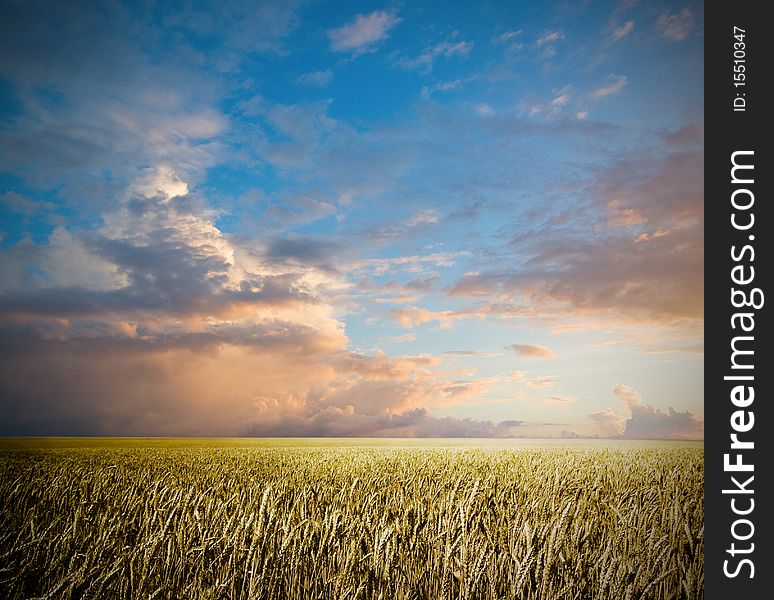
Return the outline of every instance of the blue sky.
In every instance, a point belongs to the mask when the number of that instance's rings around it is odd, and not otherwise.
[[[0,35],[0,402],[4,433],[101,434],[703,437],[703,4],[687,2],[470,3],[190,2],[3,2]]]

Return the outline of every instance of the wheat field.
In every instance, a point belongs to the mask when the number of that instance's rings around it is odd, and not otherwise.
[[[703,597],[703,447],[699,445],[596,447],[550,445],[518,448],[382,443],[352,445],[207,442],[181,441],[125,444],[9,443],[0,446],[0,598],[241,599],[654,599],[698,599]]]

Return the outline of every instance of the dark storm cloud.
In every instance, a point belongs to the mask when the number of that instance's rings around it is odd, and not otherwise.
[[[224,289],[218,286],[217,275],[191,279],[185,268],[174,268],[172,272],[155,269],[151,271],[130,272],[132,284],[113,291],[97,291],[81,287],[63,287],[47,288],[30,291],[9,291],[0,293],[0,318],[33,317],[72,317],[105,316],[115,312],[130,315],[147,311],[182,316],[193,314],[219,315],[233,308],[247,305],[266,306],[313,302],[314,298],[298,286],[296,275],[265,276],[241,281],[239,289]]]
[[[0,355],[6,359],[15,356],[33,356],[37,353],[57,352],[104,357],[111,355],[149,354],[173,350],[186,350],[192,352],[208,352],[225,345],[238,346],[254,354],[270,353],[278,355],[290,353],[300,356],[335,352],[343,341],[340,336],[322,333],[316,329],[293,322],[276,319],[254,324],[218,324],[206,326],[203,330],[193,331],[171,325],[159,331],[139,323],[118,328],[112,322],[89,319],[69,319],[66,323],[58,318],[0,324]]]
[[[121,352],[122,342],[95,358],[95,353],[85,352],[75,343],[40,344],[33,361],[18,353],[8,352],[0,363],[0,434],[20,434],[197,435],[338,436],[503,437],[514,435],[524,422],[512,420],[500,423],[472,419],[438,418],[417,404],[455,398],[457,386],[427,372],[428,359],[413,357],[365,357],[334,348],[343,341],[340,337],[325,341],[319,332],[307,331],[291,346],[292,334],[276,330],[276,348],[265,341],[272,332],[255,330],[258,347],[245,347],[245,329],[222,332],[218,340],[225,343],[206,352],[197,353],[195,336],[189,334],[180,347],[158,345],[152,350]],[[315,336],[329,348],[314,353]]]

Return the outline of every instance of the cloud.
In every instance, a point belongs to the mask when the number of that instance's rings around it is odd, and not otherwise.
[[[556,31],[547,31],[535,40],[535,47],[540,50],[540,59],[549,59],[555,56],[557,52],[557,46],[565,37],[564,32],[555,30]]]
[[[526,379],[524,380],[527,386],[531,388],[537,389],[541,389],[553,387],[557,384],[557,379],[554,377],[538,377],[540,378]]]
[[[481,115],[486,117],[490,117],[495,115],[495,110],[489,105],[485,103],[480,103],[475,106],[476,112]]]
[[[632,418],[627,422],[624,437],[634,439],[703,439],[704,433],[704,418],[689,411],[679,411],[670,406],[667,413],[645,404],[633,410]]]
[[[457,311],[447,310],[437,311],[413,307],[406,307],[408,308],[397,309],[390,312],[391,317],[399,324],[406,328],[413,328],[429,322],[438,322],[442,329],[446,329],[450,328],[453,321],[463,319],[471,318],[473,315],[466,311]]]
[[[370,273],[377,276],[381,276],[396,270],[404,270],[414,276],[427,270],[455,266],[458,261],[471,255],[470,251],[456,251],[452,252],[437,252],[428,254],[410,255],[392,257],[366,258],[346,265],[347,270],[355,277],[361,276],[365,273]]]
[[[212,59],[220,70],[233,71],[238,68],[239,54],[253,52],[279,54],[286,52],[282,42],[301,24],[297,12],[299,5],[298,0],[265,0],[257,4],[247,5],[240,3],[216,3],[200,2],[187,4],[183,7],[172,4],[168,6],[162,5],[155,8],[155,16],[170,30],[177,32],[182,30],[187,35],[206,36],[211,45]]]
[[[0,325],[9,360],[0,397],[30,402],[31,409],[7,408],[25,422],[77,422],[105,430],[197,431],[206,426],[208,413],[216,413],[218,431],[245,431],[269,422],[303,431],[340,412],[353,432],[357,422],[455,403],[492,401],[494,383],[441,369],[438,359],[367,356],[347,348],[373,345],[357,335],[389,315],[408,325],[423,323],[449,327],[464,320],[484,319],[498,327],[513,319],[533,319],[537,326],[658,324],[657,331],[701,316],[700,243],[702,213],[696,202],[698,131],[672,132],[666,153],[675,169],[660,168],[661,148],[649,148],[637,155],[623,151],[637,133],[596,120],[584,123],[572,118],[575,99],[555,88],[543,101],[567,112],[556,119],[525,119],[505,108],[480,119],[474,102],[453,94],[440,103],[418,102],[383,119],[368,116],[352,121],[329,101],[277,103],[254,92],[282,65],[285,39],[298,24],[296,2],[266,2],[247,11],[241,4],[171,9],[156,3],[136,22],[114,4],[78,15],[81,5],[27,3],[0,25],[0,67],[18,105],[0,127],[0,168],[23,183],[2,199],[14,222],[31,221],[28,231],[6,231],[0,255]],[[473,52],[471,43],[453,35],[414,49],[439,71]],[[376,49],[397,29],[393,21],[380,33],[355,36],[354,18],[346,57]],[[301,74],[298,84],[325,84],[327,70]],[[121,388],[116,407],[101,406],[111,381]],[[460,88],[456,74],[435,85],[438,94]],[[488,72],[476,73],[476,85],[499,85]],[[35,190],[53,209],[30,204]],[[673,193],[680,169],[685,173],[679,199]],[[616,154],[621,160],[608,170],[597,166]],[[543,50],[559,43],[558,37],[535,46]],[[379,302],[401,303],[393,313]],[[517,34],[495,43],[516,44]],[[85,389],[92,374],[96,392]],[[289,64],[290,80],[300,73]]]
[[[575,210],[569,212],[574,222],[546,220],[542,225],[534,223],[527,232],[515,235],[503,250],[503,257],[519,255],[519,265],[488,258],[482,269],[465,273],[446,289],[451,298],[471,298],[476,304],[446,312],[436,307],[435,314],[425,312],[401,315],[404,322],[423,322],[486,318],[496,315],[506,318],[544,318],[555,324],[576,319],[590,327],[599,320],[622,323],[646,323],[672,328],[691,327],[700,341],[703,312],[703,152],[700,133],[693,128],[665,135],[656,146],[630,154],[621,154],[619,161],[597,172]],[[681,194],[674,196],[674,189],[681,189]]]
[[[336,259],[346,254],[346,249],[338,242],[332,239],[309,236],[293,236],[282,238],[276,238],[270,241],[266,249],[266,256],[272,263],[280,265],[290,263],[306,265],[312,264],[327,270],[335,270],[334,264]]]
[[[612,37],[613,41],[617,41],[625,37],[633,30],[634,26],[634,20],[627,20],[624,24],[614,29],[612,33]]]
[[[0,170],[14,173],[32,188],[57,188],[57,201],[68,201],[92,218],[120,190],[121,182],[136,180],[137,165],[153,165],[173,170],[190,183],[198,182],[205,169],[217,162],[225,150],[219,138],[228,130],[228,122],[215,106],[215,79],[179,63],[168,69],[170,60],[148,58],[118,30],[126,26],[125,15],[111,14],[111,8],[82,15],[77,4],[30,3],[4,21],[0,44],[12,44],[21,59],[7,62],[0,59],[0,74],[13,85],[21,109],[6,121],[0,133]],[[6,47],[0,47],[0,56],[7,57]],[[62,22],[73,23],[73,27],[61,28]],[[42,98],[36,90],[47,90]]]
[[[333,77],[333,74],[331,70],[321,70],[301,74],[296,81],[302,85],[317,87],[326,87],[331,81]]]
[[[354,206],[367,199],[371,201],[394,189],[404,176],[420,163],[420,148],[416,138],[416,130],[399,126],[376,131],[354,127],[343,119],[330,117],[331,100],[290,104],[277,104],[260,97],[254,102],[250,101],[238,128],[233,128],[234,140],[248,155],[248,168],[252,169],[256,163],[274,168],[281,187],[272,196],[272,204],[293,203],[293,196],[308,195],[343,209]],[[292,218],[303,218],[307,211],[300,207]],[[281,214],[281,206],[274,209]]]
[[[610,75],[609,79],[610,83],[597,88],[589,93],[589,96],[595,98],[601,98],[617,94],[621,92],[628,82],[628,78],[624,75]]]
[[[623,201],[617,197],[607,202],[607,206],[610,214],[609,223],[614,226],[628,226],[643,225],[647,223],[647,219],[636,209],[631,207],[623,206]]]
[[[403,304],[416,302],[418,298],[433,291],[438,280],[437,275],[429,275],[416,277],[408,281],[401,282],[396,280],[392,280],[382,283],[377,283],[367,278],[360,279],[355,286],[358,298],[361,302],[367,299],[377,303],[398,303]]]
[[[431,408],[473,403],[491,387],[488,379],[459,379],[468,372],[439,370],[442,360],[431,356],[366,355],[347,350],[348,339],[326,294],[341,285],[339,274],[323,266],[342,249],[332,241],[306,237],[272,238],[259,248],[245,248],[215,225],[216,212],[191,194],[182,194],[188,185],[173,171],[162,167],[141,171],[118,206],[103,213],[103,224],[88,233],[58,228],[43,245],[22,241],[3,251],[0,279],[0,392],[3,433],[149,435],[337,435],[508,436],[518,424],[432,417]],[[419,291],[433,288],[435,277],[419,272],[402,287]],[[396,264],[440,264],[450,259],[440,255],[386,260]],[[30,272],[39,273],[37,284],[30,285]]]
[[[294,226],[310,224],[334,216],[338,211],[335,201],[326,197],[321,193],[315,193],[293,194],[284,194],[279,197],[271,197],[260,201],[266,207],[259,218],[255,220],[256,226],[266,230],[285,231]]]
[[[433,90],[444,91],[449,91],[457,88],[463,83],[463,79],[454,79],[456,80],[445,82],[441,82],[432,87]]]
[[[188,185],[176,174],[172,168],[166,165],[161,165],[153,169],[146,169],[144,173],[139,177],[133,187],[136,192],[147,197],[160,196],[165,199],[171,198],[177,196],[186,196],[189,192]]]
[[[556,395],[547,397],[543,400],[543,404],[566,405],[573,404],[576,400],[574,396],[560,395]]]
[[[435,61],[440,57],[448,58],[457,57],[465,57],[469,55],[474,46],[474,42],[447,40],[434,45],[418,56],[413,58],[399,58],[394,64],[397,66],[410,71],[416,70],[424,74],[429,73],[432,69]]]
[[[491,43],[496,46],[503,47],[505,50],[506,55],[511,55],[524,48],[523,34],[523,30],[519,29],[519,30],[506,31],[491,38]]]
[[[106,225],[96,232],[77,236],[62,228],[55,230],[46,244],[32,253],[17,254],[15,246],[8,251],[11,259],[21,261],[41,274],[40,283],[31,287],[25,279],[6,279],[0,283],[0,316],[85,317],[107,318],[114,313],[170,315],[184,316],[199,313],[214,316],[261,306],[288,306],[309,302],[311,298],[299,275],[293,273],[263,274],[249,273],[236,259],[237,250],[211,222],[159,197],[141,202],[134,196],[121,211],[105,215]],[[301,256],[301,251],[292,247],[286,254]]]
[[[285,423],[271,424],[271,429],[264,425],[252,427],[251,435],[272,435],[295,436],[303,435],[344,436],[352,435],[374,437],[445,437],[458,438],[481,437],[511,437],[524,423],[517,420],[509,420],[498,423],[448,417],[440,418],[434,417],[424,409],[416,409],[393,415],[364,416],[333,409],[305,419],[284,419]]]
[[[432,51],[435,56],[441,55],[448,58],[456,56],[466,56],[470,53],[474,46],[474,43],[465,41],[452,42],[443,42],[434,47]]]
[[[522,29],[518,30],[515,30],[504,32],[493,37],[491,42],[497,44],[511,43],[515,39],[522,35]]]
[[[642,405],[642,400],[640,394],[632,387],[620,383],[613,386],[613,394],[622,402],[629,412],[631,412],[637,407]]]
[[[618,383],[613,388],[613,393],[621,402],[625,410],[625,414],[618,414],[609,408],[588,415],[595,423],[600,434],[605,437],[622,437],[632,439],[702,439],[704,435],[704,418],[689,411],[678,411],[670,406],[666,413],[655,407],[643,402],[639,392],[630,386]]]
[[[9,211],[29,216],[39,212],[46,212],[55,209],[55,204],[51,202],[38,200],[33,199],[13,191],[5,191],[0,197],[0,206],[4,207]]]
[[[510,436],[515,424],[500,425],[469,419],[436,418],[417,402],[461,402],[479,389],[436,379],[424,369],[430,363],[415,359],[392,359],[335,352],[304,341],[297,345],[247,347],[234,343],[224,343],[201,352],[186,346],[138,352],[114,343],[104,345],[97,361],[94,355],[70,344],[39,344],[26,348],[23,336],[13,349],[0,346],[3,358],[0,368],[0,412],[3,416],[1,434],[168,435],[255,435],[486,436]],[[7,341],[6,330],[0,340]]]
[[[437,210],[433,209],[426,209],[416,213],[405,221],[405,226],[409,228],[414,228],[419,226],[435,224],[439,221],[439,214]]]
[[[531,103],[527,112],[528,117],[534,117],[543,116],[548,120],[557,118],[561,115],[564,108],[573,98],[573,86],[569,84],[553,91],[553,97],[549,100],[538,100]]]
[[[508,347],[518,354],[519,356],[527,358],[549,358],[554,356],[554,352],[545,346],[526,344],[513,344]]]
[[[440,82],[432,86],[422,86],[421,93],[422,98],[427,99],[436,91],[443,92],[449,92],[460,88],[465,82],[470,81],[470,77],[466,79],[458,78],[450,81]]]
[[[412,342],[416,340],[416,336],[413,334],[402,334],[404,335],[395,336],[388,338],[388,342],[389,341],[396,343],[405,343]]]
[[[409,290],[425,292],[429,292],[435,288],[439,278],[437,275],[429,275],[427,276],[418,276],[413,278],[406,283],[404,287]]]
[[[5,14],[0,25],[0,75],[13,86],[20,110],[5,122],[0,137],[0,168],[12,171],[37,187],[58,187],[63,193],[72,192],[82,207],[95,192],[88,175],[126,181],[136,165],[168,165],[190,182],[224,149],[215,139],[227,129],[227,122],[217,108],[220,80],[213,63],[235,54],[237,46],[250,51],[275,49],[294,27],[296,2],[269,2],[245,12],[236,5],[206,6],[202,3],[180,10],[163,4],[150,7],[147,19],[135,20],[117,3],[95,11],[81,3],[28,2]],[[153,54],[154,44],[136,44],[136,38],[166,44],[170,30],[157,27],[156,23],[173,24],[176,36],[182,30],[208,36],[208,52],[192,60],[183,43],[181,52]]]
[[[703,128],[695,123],[690,123],[682,127],[665,135],[665,140],[670,147],[681,149],[687,149],[701,147],[704,141]]]
[[[462,350],[451,350],[449,351],[444,351],[443,354],[447,356],[458,357],[474,357],[487,358],[499,356],[501,355],[498,353],[486,352],[482,351]]]
[[[663,36],[670,41],[681,41],[685,39],[692,33],[694,25],[693,20],[693,13],[690,8],[686,7],[682,11],[673,13],[667,12],[663,12],[657,20],[656,25]]]
[[[17,433],[103,433],[316,435],[510,435],[524,431],[521,425],[432,417],[430,408],[472,402],[491,385],[485,380],[467,381],[436,371],[439,361],[431,357],[368,356],[346,351],[347,339],[330,306],[319,293],[321,256],[336,255],[338,247],[321,245],[313,238],[270,239],[262,251],[247,253],[212,223],[215,215],[193,197],[161,193],[143,197],[141,189],[165,190],[164,185],[143,188],[144,174],[117,210],[105,213],[104,226],[87,235],[59,229],[46,246],[13,254],[21,245],[9,249],[10,262],[33,260],[45,275],[36,289],[37,296],[19,297],[19,288],[28,284],[3,275],[2,377],[3,421]],[[455,254],[441,254],[363,261],[358,268],[388,269],[393,265],[412,266],[453,264]],[[645,423],[680,421],[681,431],[696,421],[687,413],[647,414],[632,401],[633,412],[643,416],[625,430],[627,435],[645,435]],[[435,285],[432,276],[418,276],[402,285],[425,290]],[[554,396],[551,403],[569,404],[570,396]],[[116,400],[108,405],[101,401],[109,392]],[[176,186],[180,177],[166,173]],[[103,262],[83,268],[98,257]]]
[[[441,216],[440,212],[435,209],[424,209],[417,212],[400,222],[392,223],[383,223],[379,225],[370,227],[365,233],[374,243],[384,244],[407,238],[411,236],[415,236],[428,227],[437,224]]]
[[[547,31],[541,36],[535,42],[538,47],[540,47],[556,43],[564,38],[564,33],[560,31]]]
[[[20,325],[0,325],[0,409],[3,434],[166,435],[305,435],[368,436],[499,437],[512,435],[519,421],[494,424],[488,421],[432,417],[429,407],[469,403],[486,390],[489,382],[447,379],[454,373],[434,372],[441,361],[432,357],[368,355],[345,351],[346,337],[318,327],[304,327],[294,321],[265,322],[260,330],[238,321],[215,336],[212,327],[203,323],[175,324],[181,329],[176,343],[153,330],[148,319],[81,331],[79,341],[71,338],[73,322],[33,332]]]
[[[627,418],[626,416],[617,414],[612,409],[607,408],[590,414],[589,417],[594,423],[600,436],[607,438],[612,438],[621,437],[625,431]]]
[[[388,32],[402,20],[393,13],[385,11],[375,11],[367,15],[360,14],[350,23],[328,31],[331,49],[338,52],[351,52],[357,55],[371,50],[374,46],[388,37]]]

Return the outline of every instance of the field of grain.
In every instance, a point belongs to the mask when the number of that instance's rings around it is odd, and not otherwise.
[[[487,447],[366,445],[180,443],[94,444],[0,444],[0,598],[250,599],[548,599],[697,599],[703,597],[703,448],[699,445],[654,445],[650,447]]]

